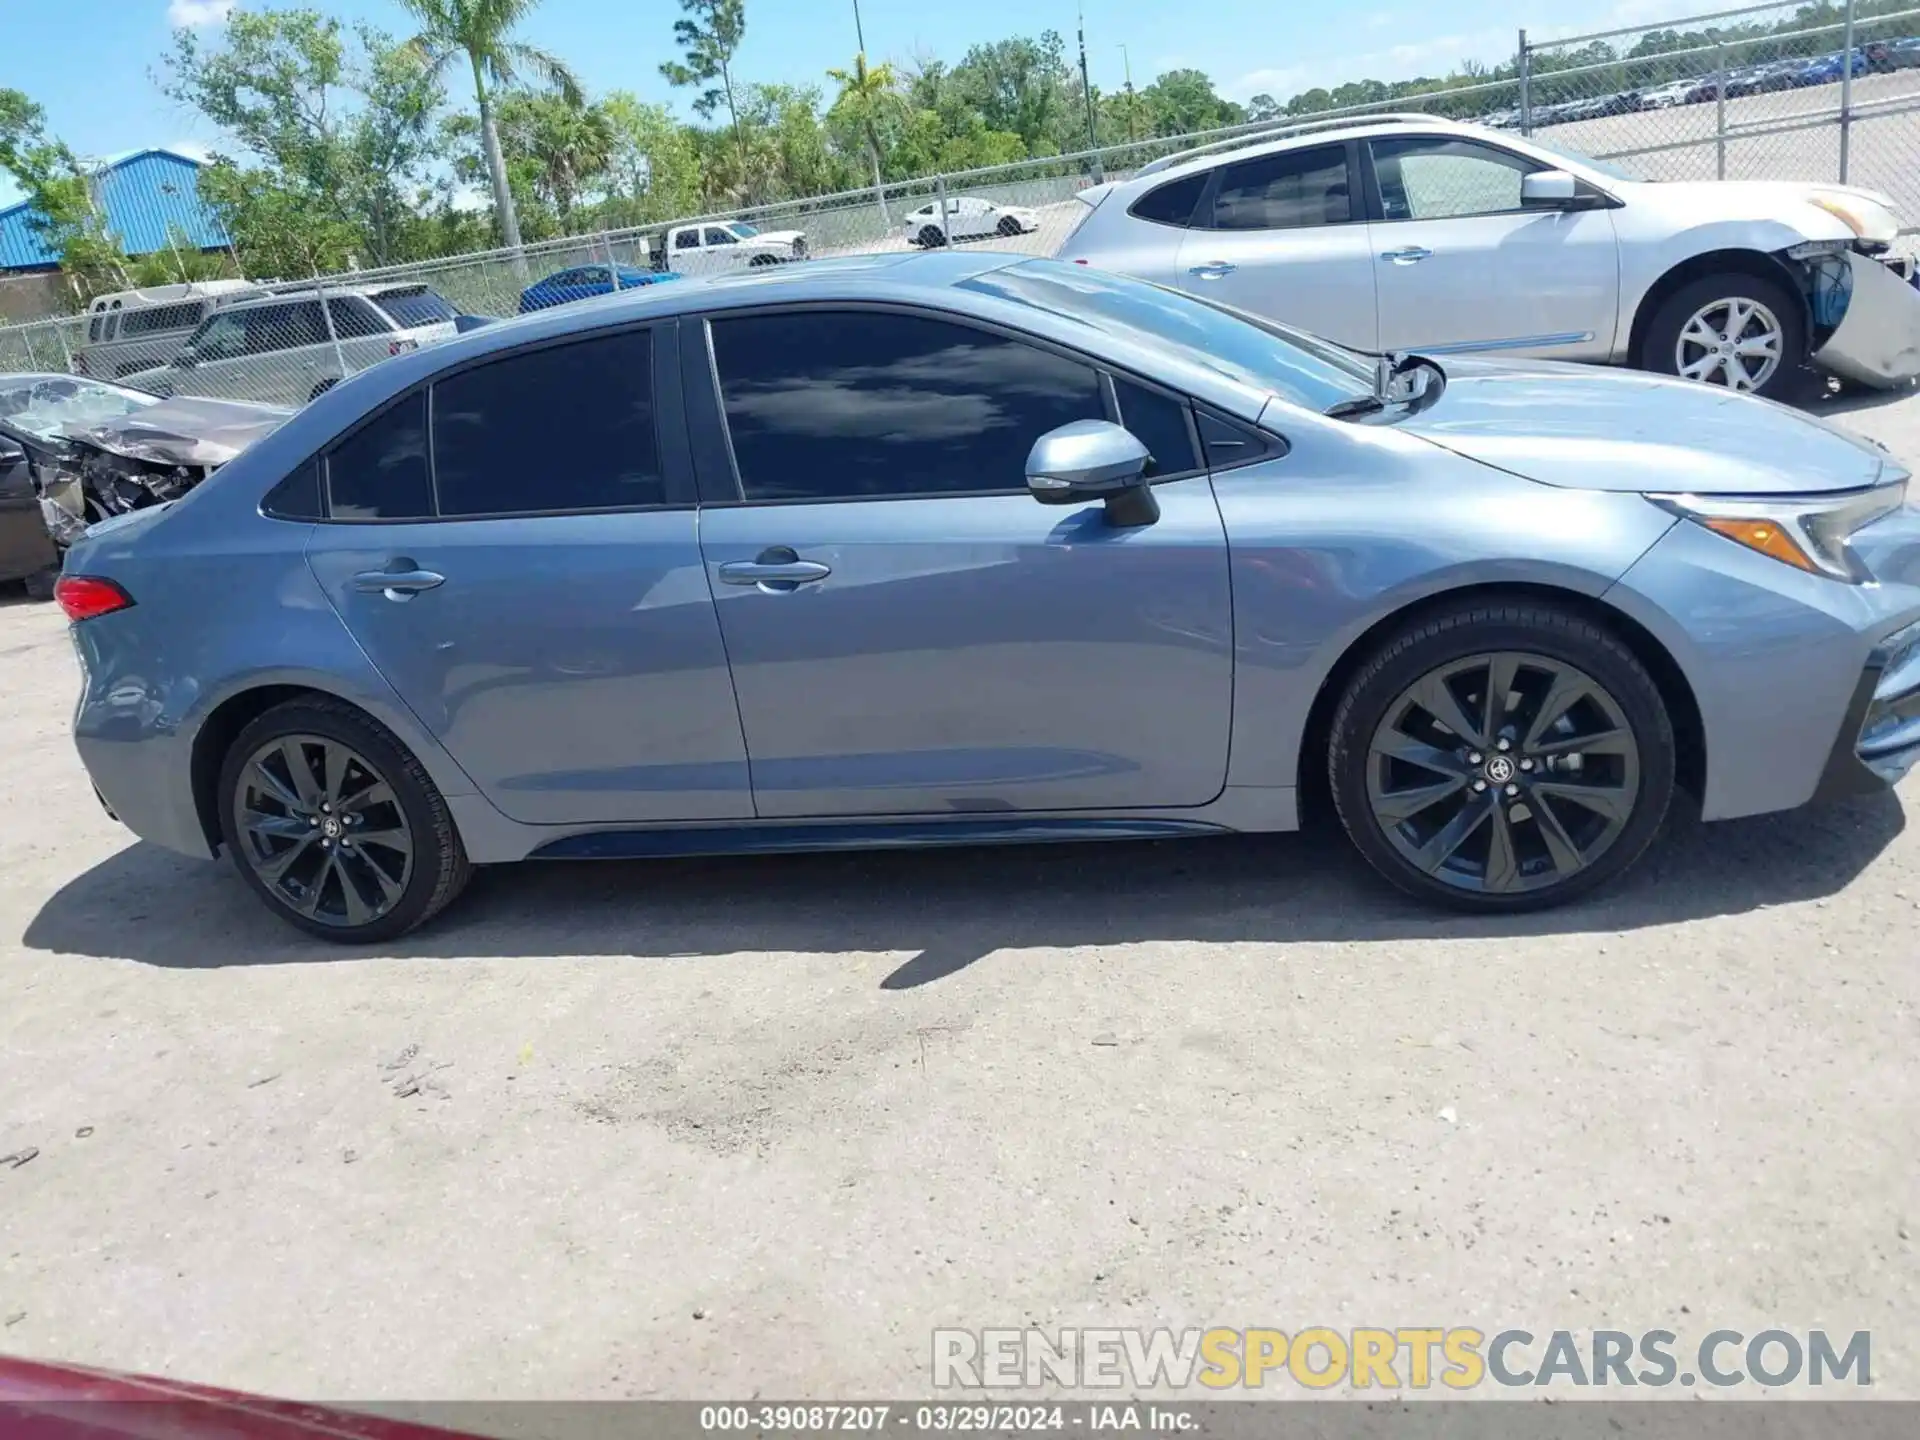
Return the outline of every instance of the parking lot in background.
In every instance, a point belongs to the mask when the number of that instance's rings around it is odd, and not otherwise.
[[[1487,920],[1436,915],[1374,882],[1333,832],[1159,844],[521,867],[482,874],[460,908],[388,954],[349,953],[299,936],[258,905],[231,869],[138,845],[99,810],[66,733],[78,677],[58,611],[14,597],[0,607],[0,813],[0,1348],[268,1392],[360,1398],[927,1394],[933,1328],[1110,1325],[1672,1329],[1683,1338],[1788,1324],[1871,1331],[1874,1395],[1920,1396],[1913,1165],[1920,1111],[1914,1056],[1920,845],[1897,796],[1708,828],[1685,822],[1603,899],[1533,917]],[[1873,397],[1835,416],[1920,462],[1920,398]]]

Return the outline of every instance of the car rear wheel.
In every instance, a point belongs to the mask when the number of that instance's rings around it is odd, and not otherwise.
[[[224,758],[219,789],[224,840],[245,880],[283,918],[311,934],[343,944],[395,939],[428,920],[461,892],[471,868],[445,802],[425,771],[392,734],[355,708],[330,698],[314,697],[276,705],[243,729]]]
[[[1729,271],[1687,283],[1662,303],[1647,328],[1642,357],[1643,368],[1770,398],[1783,398],[1799,379],[1807,342],[1803,303],[1783,285],[1755,275]]]
[[[996,229],[1001,237],[1012,237],[1021,233],[1022,228],[1020,223],[1014,216],[1003,216]]]
[[[1329,758],[1331,789],[1344,827],[1363,856],[1388,880],[1416,896],[1476,911],[1518,911],[1562,903],[1602,885],[1631,866],[1651,843],[1669,807],[1675,777],[1675,744],[1670,720],[1658,689],[1637,658],[1608,631],[1576,614],[1550,606],[1514,604],[1456,610],[1432,616],[1382,646],[1353,677],[1334,716]]]

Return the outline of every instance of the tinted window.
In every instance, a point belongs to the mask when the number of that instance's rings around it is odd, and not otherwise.
[[[123,337],[166,331],[190,329],[197,325],[201,317],[198,301],[127,312],[119,331]]]
[[[652,392],[652,332],[633,331],[525,353],[453,375],[434,386],[433,423],[434,461],[442,516],[587,510],[664,504],[667,498],[657,455]]]
[[[1130,213],[1139,219],[1186,227],[1192,222],[1193,214],[1210,177],[1207,171],[1170,182],[1150,191],[1131,207]]]
[[[1352,215],[1345,146],[1337,145],[1269,155],[1224,167],[1213,206],[1212,226],[1219,229],[1279,229],[1346,222]]]
[[[1040,434],[1076,419],[1106,418],[1097,375],[1092,369],[1017,341],[932,318],[872,312],[810,313],[715,320],[711,328],[727,419],[747,500],[822,499],[1022,490],[1028,451]]]
[[[316,460],[302,466],[277,484],[262,501],[261,511],[275,518],[309,520],[319,519],[321,514],[319,464]]]
[[[1187,419],[1186,403],[1116,376],[1114,381],[1119,410],[1119,422],[1146,446],[1152,458],[1147,474],[1153,476],[1187,473],[1199,468]]]
[[[89,339],[96,342],[100,340],[103,321],[100,316],[96,315],[89,322]]]
[[[735,237],[727,231],[717,227],[707,227],[704,233],[705,243],[710,246],[719,245],[730,245],[738,243]]]
[[[678,233],[675,237],[674,248],[679,249],[693,249],[699,247],[699,234],[697,230],[690,228]]]
[[[330,517],[337,519],[398,519],[430,517],[433,510],[426,438],[426,391],[421,391],[397,403],[333,448],[326,459]]]
[[[238,312],[245,326],[245,353],[251,355],[325,343],[327,337],[318,302],[310,300],[291,304],[263,306]]]
[[[341,298],[330,298],[327,303],[330,317],[337,337],[344,340],[389,334],[388,328],[365,301]]]
[[[452,305],[436,292],[423,287],[383,292],[372,297],[373,303],[386,313],[402,329],[452,322],[458,316]]]
[[[1522,176],[1547,167],[1498,148],[1476,142],[1434,137],[1374,141],[1371,145],[1385,218],[1422,220],[1520,211]]]

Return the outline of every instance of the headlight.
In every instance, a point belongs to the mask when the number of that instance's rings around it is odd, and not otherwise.
[[[1818,191],[1808,196],[1810,203],[1832,215],[1852,230],[1856,237],[1872,242],[1889,244],[1897,237],[1899,226],[1898,218],[1883,205],[1864,197],[1842,192]]]
[[[1808,572],[1851,583],[1862,583],[1870,578],[1854,556],[1847,541],[1855,533],[1904,504],[1906,479],[1868,489],[1831,494],[1757,498],[1679,494],[1652,494],[1646,498],[1674,514],[1698,524],[1754,551]]]

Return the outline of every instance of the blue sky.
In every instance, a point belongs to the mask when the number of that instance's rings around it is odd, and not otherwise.
[[[1464,58],[1495,60],[1512,53],[1517,26],[1528,23],[1538,35],[1637,24],[1726,6],[1726,0],[1543,0],[1361,0],[1344,4],[1217,0],[1199,8],[1156,0],[1086,0],[1089,69],[1097,87],[1120,87],[1125,43],[1136,86],[1169,67],[1192,66],[1206,71],[1222,91],[1240,100],[1264,90],[1281,99],[1316,84],[1443,72]],[[221,139],[207,120],[163,97],[151,74],[175,24],[217,27],[231,0],[7,0],[0,82],[23,88],[47,109],[54,131],[82,155],[106,155],[156,145],[209,148]],[[623,88],[685,110],[685,100],[660,79],[658,65],[675,56],[670,25],[680,12],[673,0],[544,0],[524,28],[523,37],[568,58],[592,90]],[[1073,45],[1075,0],[983,0],[931,5],[922,0],[860,0],[869,55],[905,61],[923,52],[954,61],[974,42],[1055,28]],[[822,83],[826,66],[844,64],[856,47],[851,0],[747,0],[748,29],[737,67],[743,79]],[[406,33],[406,16],[392,0],[303,0],[321,11]],[[0,204],[16,196],[0,176]]]

